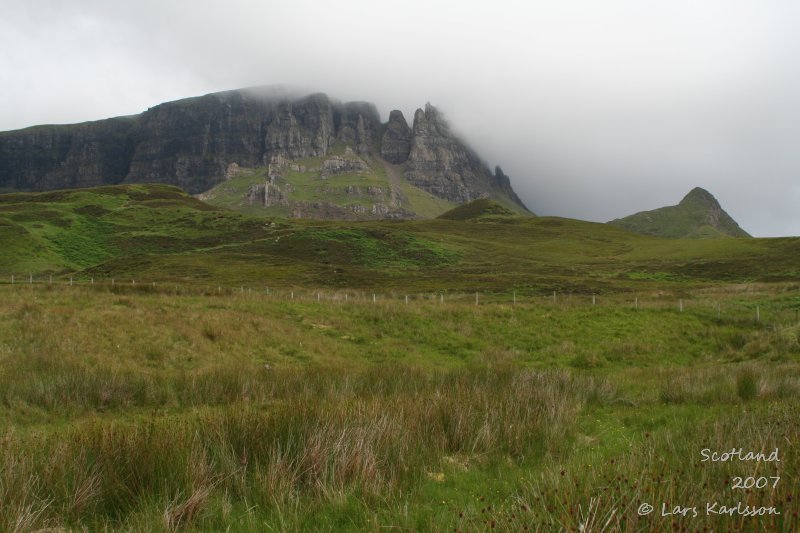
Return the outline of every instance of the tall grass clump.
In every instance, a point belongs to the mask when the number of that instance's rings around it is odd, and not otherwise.
[[[756,399],[778,401],[794,397],[800,393],[800,379],[795,365],[785,364],[747,363],[721,367],[672,369],[668,371],[656,371],[655,374],[662,377],[659,389],[659,400],[664,404],[698,404],[702,405],[727,404],[736,404]]]
[[[736,375],[736,390],[740,400],[747,401],[754,399],[758,393],[758,377],[752,368],[744,368]]]
[[[32,527],[69,526],[94,526],[102,522],[121,525],[147,501],[162,501],[164,528],[171,529],[199,520],[209,502],[224,495],[268,510],[281,503],[304,499],[325,502],[353,495],[370,500],[398,495],[426,479],[426,472],[440,468],[444,456],[456,455],[507,458],[520,463],[545,455],[567,439],[584,399],[580,384],[565,372],[538,372],[509,368],[493,371],[487,368],[425,373],[410,368],[386,366],[355,372],[296,369],[262,377],[254,402],[242,397],[224,409],[207,408],[184,414],[158,414],[126,421],[89,420],[73,428],[42,435],[5,435],[2,448],[0,527],[11,530],[19,520]]]

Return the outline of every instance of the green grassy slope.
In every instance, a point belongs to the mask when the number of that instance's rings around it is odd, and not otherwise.
[[[695,238],[704,239],[726,237],[749,237],[748,233],[741,229],[738,225],[720,206],[716,199],[708,192],[700,188],[695,188],[677,205],[641,212],[619,219],[614,220],[608,223],[640,234],[674,238]]]
[[[371,221],[354,222],[294,220],[251,216],[207,205],[170,186],[138,185],[33,194],[0,195],[0,272],[5,277],[52,274],[104,279],[130,277],[157,280],[281,286],[352,287],[388,290],[467,290],[536,292],[546,290],[593,292],[725,282],[794,281],[800,273],[800,265],[793,259],[800,255],[800,238],[763,239],[671,240],[637,235],[612,226],[550,217],[494,216],[465,220]]]
[[[254,231],[259,222],[231,212],[222,212],[187,195],[176,187],[160,185],[131,185],[36,193],[19,193],[0,195],[0,241],[4,247],[0,259],[0,269],[38,273],[79,271],[113,257],[152,253],[172,253],[221,242],[223,233],[246,235]]]
[[[471,220],[485,217],[498,216],[503,217],[508,216],[512,216],[516,213],[489,199],[479,199],[459,206],[448,211],[438,216],[437,218],[448,220]]]
[[[412,185],[402,175],[402,166],[391,165],[377,158],[369,157],[360,158],[350,153],[345,153],[343,146],[338,146],[326,157],[307,158],[286,162],[275,171],[278,176],[273,182],[272,195],[278,188],[282,197],[280,201],[266,207],[263,203],[263,192],[255,202],[246,195],[252,186],[263,186],[268,178],[268,168],[241,168],[229,179],[198,196],[209,204],[261,216],[277,216],[288,218],[299,212],[304,218],[332,218],[371,219],[387,218],[385,213],[375,212],[374,206],[384,206],[401,218],[432,218],[453,207],[453,203],[438,198]],[[325,160],[333,156],[355,161],[362,161],[368,165],[367,170],[336,173],[322,177],[321,170]],[[319,205],[331,206],[343,210],[333,216]]]

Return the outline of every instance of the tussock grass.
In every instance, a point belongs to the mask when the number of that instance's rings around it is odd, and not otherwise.
[[[797,492],[796,427],[800,369],[793,330],[742,319],[718,319],[714,310],[590,306],[573,302],[476,305],[457,301],[358,301],[268,298],[235,291],[173,293],[145,288],[32,287],[0,287],[0,530],[23,531],[50,528],[101,530],[375,530],[388,526],[417,530],[528,529],[652,529],[710,527],[719,530],[755,529],[756,522],[724,519],[647,521],[635,514],[638,502],[654,500],[691,504],[739,495],[724,483],[733,476],[769,472],[762,468],[696,467],[699,448],[778,447],[785,458],[777,490],[746,493],[747,501],[778,506],[787,513],[765,525],[790,532],[795,522],[790,499]]]
[[[262,387],[260,402],[242,400],[223,409],[203,409],[181,414],[156,414],[132,421],[89,421],[44,435],[37,432],[22,436],[9,432],[3,439],[0,476],[4,504],[0,509],[0,524],[9,529],[22,520],[27,528],[80,523],[124,525],[127,517],[146,501],[164,501],[163,523],[166,530],[184,526],[201,516],[210,498],[224,493],[266,509],[306,496],[319,501],[335,501],[352,493],[371,500],[399,495],[425,479],[425,472],[440,469],[445,456],[510,457],[521,463],[548,454],[548,446],[567,438],[585,398],[585,386],[564,372],[538,372],[515,369],[474,369],[426,374],[401,367],[382,367],[355,373],[293,369],[270,377]]]
[[[761,406],[736,416],[722,415],[713,423],[696,426],[685,419],[673,421],[669,427],[642,434],[628,448],[587,463],[568,462],[544,468],[540,475],[534,476],[512,497],[502,503],[489,519],[501,524],[500,531],[511,531],[543,529],[632,531],[660,530],[793,531],[799,523],[794,498],[800,485],[797,475],[799,465],[797,457],[798,433],[792,422],[800,415],[797,405],[783,404],[779,408]],[[701,448],[721,453],[733,448],[771,453],[775,448],[780,451],[781,462],[759,463],[733,461],[722,463],[702,462]],[[759,516],[721,516],[707,513],[707,505],[716,503],[732,508],[741,502],[743,506],[774,508],[782,514]],[[745,490],[733,488],[736,476],[768,477],[770,487],[765,490]],[[656,507],[652,514],[640,515],[637,508],[645,502]],[[675,507],[697,507],[697,517],[691,511],[685,516],[674,512]],[[484,513],[482,522],[470,517],[471,523],[482,526],[487,518]],[[780,477],[775,489],[773,476]]]
[[[755,399],[768,400],[786,400],[800,396],[800,378],[795,367],[783,365],[768,366],[761,364],[746,363],[740,366],[699,368],[691,371],[659,373],[664,376],[658,397],[663,404],[686,404],[711,405],[723,403],[732,404],[745,403]]]

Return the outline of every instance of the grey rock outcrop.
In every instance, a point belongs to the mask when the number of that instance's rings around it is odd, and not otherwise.
[[[333,107],[327,96],[318,94],[294,101],[263,99],[258,94],[241,91],[233,91],[163,104],[150,109],[139,117],[134,132],[136,147],[125,182],[166,182],[180,186],[190,192],[206,190],[218,182],[231,162],[246,167],[262,166],[275,155],[291,159],[325,155],[334,143]]]
[[[139,115],[74,125],[35,127],[16,131],[0,133],[0,186],[24,190],[44,190],[58,188],[81,187],[124,182],[159,182],[177,185],[192,193],[201,192],[224,180],[232,163],[249,168],[266,166],[274,155],[292,159],[327,155],[337,138],[334,114],[348,116],[348,104],[339,104],[321,93],[293,100],[261,94],[253,89],[218,93],[158,105]],[[374,127],[370,121],[364,122],[361,134],[356,114],[354,138],[366,147]]]
[[[250,186],[248,190],[244,195],[245,202],[250,206],[257,205],[265,207],[278,206],[288,206],[289,204],[286,193],[281,187],[271,183],[266,182],[262,184],[254,184]]]
[[[411,131],[401,111],[397,110],[390,111],[389,119],[382,137],[380,153],[382,158],[391,163],[396,164],[403,164],[408,158],[411,147]]]
[[[376,134],[381,124],[378,111],[374,104],[363,102],[352,102],[341,105],[334,117],[337,127],[337,139],[346,145],[352,146],[358,155],[367,155],[371,153]]]
[[[119,183],[125,179],[134,145],[130,134],[135,122],[135,117],[120,117],[99,121],[73,125],[39,126],[16,131],[0,133],[0,188],[4,187],[25,190],[46,190],[60,188],[76,188]]]
[[[370,170],[368,165],[361,159],[345,158],[337,156],[330,157],[332,158],[324,160],[322,169],[320,173],[320,177],[325,178],[339,174],[352,173],[367,172]]]
[[[521,206],[523,205],[510,186],[509,180],[499,168],[493,174],[475,153],[451,133],[449,126],[436,108],[427,103],[424,112],[421,108],[416,111],[413,124],[411,145],[405,177],[413,184],[439,197],[458,203],[464,203],[491,195],[492,192],[501,192]]]

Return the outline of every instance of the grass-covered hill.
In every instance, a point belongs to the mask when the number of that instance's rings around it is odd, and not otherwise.
[[[640,234],[674,238],[708,238],[731,237],[750,237],[750,235],[739,227],[738,223],[724,211],[714,196],[704,189],[696,187],[685,196],[679,204],[648,211],[641,212],[619,219],[614,220],[609,223]]]
[[[485,198],[472,201],[454,208],[438,216],[438,218],[449,220],[472,220],[484,217],[489,217],[498,216],[502,217],[515,215],[515,213],[495,201]]]
[[[296,286],[369,288],[389,291],[398,290],[572,291],[587,292],[633,289],[655,284],[699,285],[720,282],[795,280],[800,273],[800,238],[759,239],[671,240],[638,235],[613,226],[552,217],[492,216],[463,220],[367,221],[314,221],[252,216],[208,205],[169,185],[130,185],[90,189],[0,195],[0,273],[6,281],[13,275],[18,277],[73,276],[79,279],[138,279],[257,286]]]

